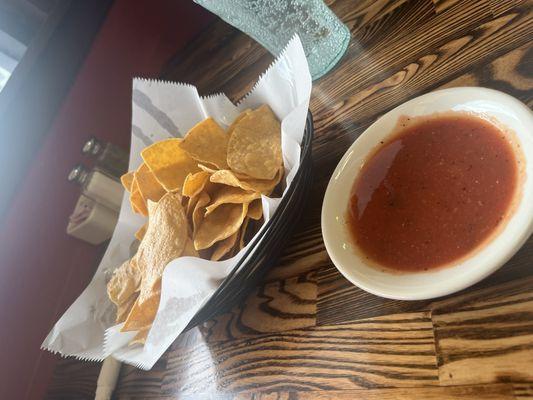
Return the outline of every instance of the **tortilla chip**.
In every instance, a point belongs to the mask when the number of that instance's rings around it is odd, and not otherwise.
[[[136,181],[135,172],[133,172],[133,179],[131,185],[131,192],[129,193],[133,193],[134,191],[138,191],[139,189]]]
[[[139,190],[134,190],[130,195],[130,203],[132,206],[133,211],[140,214],[144,216],[148,216],[148,211],[146,207],[146,204]]]
[[[185,179],[182,190],[182,194],[185,196],[192,197],[197,196],[204,188],[207,182],[209,181],[210,173],[205,171],[200,171],[193,174],[189,174]]]
[[[150,326],[155,318],[159,304],[160,298],[160,289],[150,292],[149,297],[142,302],[140,300],[140,295],[135,301],[120,331],[122,332],[135,331],[143,329]]]
[[[237,187],[224,185],[214,192],[212,196],[211,203],[206,209],[205,215],[207,216],[212,212],[219,206],[223,204],[232,203],[236,204],[243,203],[249,203],[256,199],[260,198],[261,194],[257,192],[246,191],[242,189]]]
[[[149,200],[155,201],[159,201],[162,196],[167,192],[162,185],[157,180],[154,175],[146,165],[147,164],[143,163],[141,165],[135,173],[135,180],[137,184],[138,189],[145,202]]]
[[[194,173],[198,171],[197,161],[192,158],[180,147],[181,139],[175,138],[172,138],[157,142],[147,147],[141,151],[141,156],[148,167],[153,173],[158,182],[169,192],[181,190],[184,180],[189,173]]]
[[[248,211],[247,217],[248,217],[254,220],[260,220],[263,215],[262,202],[261,198],[256,200],[252,201],[249,206]]]
[[[229,127],[227,131],[228,136],[231,136],[236,125],[247,115],[253,110],[249,109],[246,109],[238,115]]]
[[[210,196],[205,192],[201,192],[197,200],[192,214],[193,230],[193,238],[196,233],[205,215],[205,206],[210,202]]]
[[[157,204],[149,202],[150,217],[148,223],[148,227],[144,237],[140,245],[136,258],[138,264],[143,272],[143,278],[141,284],[141,301],[145,301],[143,297],[146,291],[151,290],[151,286],[155,284],[162,274],[164,269],[168,263],[182,254],[185,248],[188,237],[188,224],[186,218],[185,213],[181,204],[181,196],[173,193],[167,193]]]
[[[118,324],[124,322],[129,314],[133,305],[135,302],[137,298],[139,293],[138,292],[134,292],[126,301],[118,305],[117,306],[116,321],[114,321]]]
[[[217,172],[223,170],[216,169],[206,166],[202,164],[198,164],[198,167],[203,171],[207,172],[211,175]],[[234,171],[229,170],[237,179],[248,180],[253,179],[248,176]]]
[[[188,153],[193,158],[200,162],[213,165],[220,169],[224,169],[228,167],[226,159],[229,135],[210,117],[195,125],[186,135],[180,143],[180,147]]]
[[[192,227],[193,219],[193,214],[197,201],[198,203],[199,195],[189,198],[185,197],[187,200],[186,211],[186,215]]]
[[[274,188],[278,184],[279,180],[277,179],[269,180],[247,179],[239,178],[233,171],[227,170],[219,170],[212,174],[209,180],[214,183],[218,183],[241,188],[247,191],[257,192],[268,195]]]
[[[270,180],[274,179],[276,174],[281,167],[282,163],[281,138],[281,127],[280,123],[268,105],[264,105],[244,116],[235,126],[229,140],[227,150],[227,163],[233,171],[245,174],[253,178]]]
[[[218,261],[231,251],[236,243],[240,233],[240,231],[236,231],[236,232],[227,238],[215,244],[214,247],[215,248],[213,253],[211,256],[211,261]]]
[[[205,165],[199,163],[198,166],[201,170],[210,174],[212,174],[219,170],[217,169],[215,169]]]
[[[198,251],[194,248],[194,244],[191,238],[188,238],[185,248],[182,255],[183,256],[199,257],[199,255]]]
[[[141,214],[141,212],[134,203],[131,202],[131,196],[130,199],[130,205],[133,212],[137,214]]]
[[[237,232],[242,224],[247,213],[248,207],[247,203],[241,204],[223,204],[218,207],[211,213],[204,218],[194,235],[194,247],[198,250],[205,249]]]
[[[136,239],[137,239],[140,241],[142,240],[146,232],[147,228],[147,223],[146,223],[140,227],[135,233],[134,235]]]
[[[125,174],[123,174],[120,178],[121,182],[124,188],[129,192],[133,191],[132,190],[132,185],[134,177],[134,173],[133,172],[129,172]]]
[[[181,201],[181,195],[174,193],[166,193],[157,204],[149,201],[150,216],[146,232],[135,258],[142,273],[139,296],[124,324],[122,331],[138,330],[150,324],[155,316],[159,302],[161,279],[164,269],[169,262],[179,257],[183,254],[188,238],[188,225]]]
[[[130,196],[129,198],[131,207],[134,212],[142,215],[147,217],[148,213],[146,207],[146,203],[143,198],[139,190],[135,174],[132,183]]]
[[[116,269],[107,285],[107,292],[110,300],[117,305],[119,305],[127,301],[129,297],[131,297],[134,292],[138,290],[141,282],[141,276],[137,263],[131,260],[128,260]]]

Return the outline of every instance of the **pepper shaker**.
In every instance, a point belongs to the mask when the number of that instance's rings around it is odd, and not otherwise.
[[[128,162],[129,156],[123,149],[111,143],[99,140],[92,136],[82,147],[82,154],[94,158],[96,167],[103,170],[109,174],[118,178],[128,171]]]

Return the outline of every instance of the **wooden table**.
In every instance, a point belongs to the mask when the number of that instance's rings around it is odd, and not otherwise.
[[[125,365],[122,369],[116,393],[116,399],[146,398],[169,399],[235,398],[251,399],[533,399],[533,238],[524,247],[498,272],[470,289],[442,299],[408,302],[386,300],[367,293],[350,284],[333,266],[324,248],[320,226],[320,213],[325,187],[336,164],[349,145],[380,115],[410,98],[443,87],[476,85],[494,88],[512,94],[531,107],[533,103],[533,14],[531,1],[499,0],[391,0],[363,1],[341,0],[328,2],[351,30],[352,38],[348,52],[333,71],[314,83],[311,105],[317,133],[313,144],[314,182],[305,213],[285,251],[264,280],[242,305],[179,338],[149,373]],[[202,94],[223,91],[235,100],[243,96],[273,59],[257,43],[222,22],[216,22],[171,63],[163,77],[195,84]],[[100,364],[61,360],[48,393],[48,399],[92,398]]]

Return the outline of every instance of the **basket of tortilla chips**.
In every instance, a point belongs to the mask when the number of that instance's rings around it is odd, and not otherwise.
[[[193,326],[231,307],[253,286],[282,249],[302,209],[302,204],[309,186],[311,143],[313,131],[311,114],[309,114],[304,135],[300,167],[288,192],[282,200],[276,212],[259,235],[254,235],[263,223],[262,195],[268,196],[282,189],[281,180],[285,176],[281,148],[281,127],[279,121],[267,104],[254,109],[244,110],[225,131],[212,117],[199,122],[182,138],[171,138],[156,142],[141,151],[143,162],[137,169],[122,176],[121,181],[128,192],[132,211],[148,219],[134,235],[139,241],[136,253],[115,270],[107,285],[108,297],[117,306],[116,323],[124,323],[121,332],[137,331],[131,343],[143,343],[156,315],[159,304],[163,271],[167,264],[178,257],[189,256],[214,261],[232,258],[254,238],[254,242],[209,300],[194,317],[188,325]]]

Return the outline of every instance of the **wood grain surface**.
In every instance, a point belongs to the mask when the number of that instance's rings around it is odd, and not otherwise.
[[[533,369],[531,364],[533,360],[533,277],[500,286],[497,291],[484,290],[484,295],[471,302],[450,307],[437,308],[433,312],[433,319],[438,360],[440,382],[444,385],[493,382],[533,382]]]
[[[251,289],[248,298],[232,310],[180,336],[150,372],[123,365],[114,399],[381,399],[533,399],[533,238],[501,269],[473,287],[440,299],[406,302],[378,298],[350,284],[333,266],[324,248],[320,226],[322,199],[331,173],[348,146],[383,113],[416,96],[440,88],[460,86],[484,86],[504,91],[533,107],[533,0],[330,0],[326,2],[350,29],[352,38],[346,54],[331,72],[314,83],[310,108],[315,120],[315,139],[313,143],[313,186],[302,218],[278,260],[259,286]],[[196,85],[201,94],[223,92],[237,102],[274,59],[252,39],[218,20],[170,62],[162,77]],[[92,399],[100,364],[61,360],[50,385],[47,399]]]
[[[316,309],[317,285],[314,272],[308,272],[291,278],[269,281],[256,288],[249,296],[245,302],[234,307],[231,311],[203,324],[200,328],[206,341],[211,342],[252,336],[260,334],[316,326]]]
[[[257,336],[253,338],[232,340],[211,344],[201,341],[195,346],[177,348],[168,355],[167,373],[180,377],[168,389],[179,393],[225,391],[238,392],[250,390],[325,390],[432,385],[438,384],[438,371],[435,354],[432,324],[428,311],[423,313],[401,314],[357,321],[349,324],[330,325]]]
[[[361,400],[411,400],[415,398],[427,400],[450,400],[454,399],[473,400],[477,400],[482,399],[486,400],[499,399],[514,399],[511,385],[488,385],[483,386],[442,387],[426,388],[390,389],[380,389],[361,391],[350,390],[342,391],[302,392],[299,393],[289,392],[261,394],[257,395],[245,395],[237,397],[237,399],[271,400],[276,399],[285,400],[350,400],[354,399]]]

